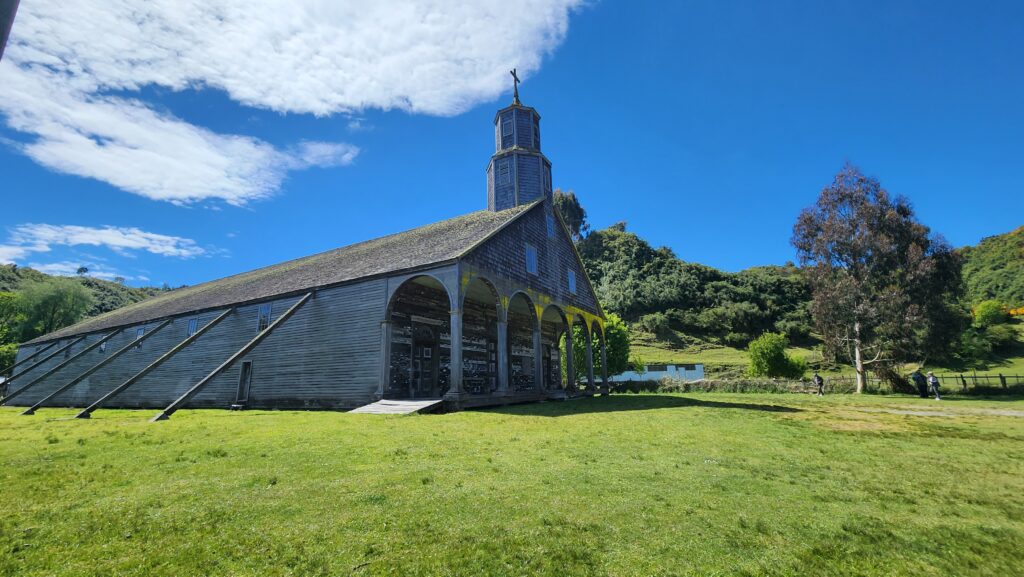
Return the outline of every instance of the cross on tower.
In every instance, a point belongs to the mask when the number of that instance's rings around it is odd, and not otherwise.
[[[514,97],[513,104],[517,105],[521,104],[519,99],[518,92],[518,84],[521,82],[517,75],[515,68],[509,71],[513,78],[514,84]]]

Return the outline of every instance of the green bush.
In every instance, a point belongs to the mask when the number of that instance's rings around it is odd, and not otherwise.
[[[978,304],[974,309],[974,325],[980,327],[989,327],[1003,323],[1009,319],[1006,306],[1002,303],[996,300],[985,300]]]
[[[748,350],[751,359],[747,374],[754,377],[793,378],[801,378],[807,370],[807,363],[805,359],[790,357],[785,351],[789,344],[787,337],[780,333],[765,333],[749,343]]]

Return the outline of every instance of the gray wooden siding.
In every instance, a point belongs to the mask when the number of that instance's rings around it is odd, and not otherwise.
[[[462,259],[479,270],[491,271],[498,277],[511,279],[515,282],[592,313],[599,314],[596,299],[584,277],[585,273],[577,260],[571,240],[561,226],[556,226],[555,238],[548,238],[545,214],[553,214],[551,203],[547,202],[522,216]],[[525,260],[525,247],[528,242],[538,248],[539,275],[526,273]],[[577,295],[569,292],[566,270],[574,270],[577,275]]]

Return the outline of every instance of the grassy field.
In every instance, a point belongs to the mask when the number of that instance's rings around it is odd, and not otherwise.
[[[902,397],[705,394],[684,396],[626,395],[433,416],[389,417],[335,413],[180,411],[168,422],[148,424],[152,411],[99,411],[91,421],[70,420],[73,410],[46,409],[33,417],[19,417],[16,409],[0,408],[1,575],[464,575],[468,576],[579,575],[1024,575],[1024,400],[924,400]]]

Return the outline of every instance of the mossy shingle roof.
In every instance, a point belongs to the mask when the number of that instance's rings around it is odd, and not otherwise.
[[[143,323],[158,319],[265,299],[343,283],[369,277],[423,267],[457,259],[538,203],[534,203],[496,212],[483,210],[398,233],[189,287],[174,290],[151,298],[86,320],[35,339],[29,343],[43,342],[65,337]]]

